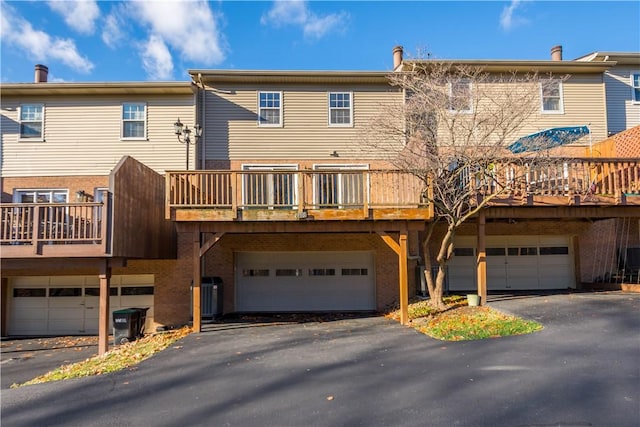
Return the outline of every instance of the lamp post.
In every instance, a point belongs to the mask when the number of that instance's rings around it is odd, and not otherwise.
[[[195,145],[198,141],[202,134],[203,128],[198,124],[196,124],[193,129],[193,130],[186,126],[181,123],[179,117],[174,124],[174,131],[176,135],[179,142],[185,144],[186,150],[186,170],[189,170],[189,145]],[[191,138],[191,134],[193,131],[194,137],[193,141]]]

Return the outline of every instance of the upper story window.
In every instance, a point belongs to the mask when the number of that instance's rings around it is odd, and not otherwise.
[[[541,92],[541,103],[542,113],[563,113],[562,81],[556,79],[542,80],[540,84]]]
[[[450,83],[449,88],[449,99],[450,105],[449,109],[452,111],[465,112],[472,112],[472,89],[470,81],[461,80]]]
[[[41,104],[24,104],[20,106],[20,139],[43,139],[43,134],[44,106]]]
[[[261,126],[282,126],[282,92],[264,92],[260,91],[258,95],[258,107],[259,113],[258,124]]]
[[[146,104],[142,103],[125,103],[122,107],[122,138],[129,139],[142,139],[146,138]]]
[[[68,190],[41,189],[31,189],[27,190],[15,190],[13,198],[14,203],[66,203],[68,199]]]
[[[640,103],[640,72],[631,73],[632,97],[632,101],[635,103]]]
[[[352,95],[350,92],[329,92],[329,126],[352,126],[352,110],[353,112]]]

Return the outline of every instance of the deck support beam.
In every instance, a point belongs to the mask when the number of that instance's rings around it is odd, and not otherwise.
[[[206,254],[222,237],[225,232],[215,233],[202,243],[202,230],[199,223],[195,223],[193,233],[193,271],[192,300],[192,308],[193,328],[194,332],[201,332],[201,319],[202,315],[201,298],[201,279],[203,271],[202,264],[202,259]]]
[[[104,354],[108,351],[109,329],[109,316],[110,310],[109,308],[110,292],[111,266],[109,264],[109,260],[105,259],[99,268],[99,323],[98,352],[99,356]]]
[[[386,244],[398,255],[399,277],[399,294],[400,316],[400,322],[403,326],[408,324],[408,256],[407,241],[408,232],[406,227],[403,227],[399,233],[399,238],[397,243],[391,236],[383,232],[378,232],[378,233]]]
[[[478,294],[480,297],[480,304],[483,305],[486,303],[487,293],[487,279],[486,256],[486,214],[485,210],[480,210],[477,219],[477,254],[476,267]]]
[[[193,272],[192,295],[192,312],[193,330],[197,333],[201,332],[201,278],[202,274],[200,248],[201,250],[201,239],[200,226],[199,222],[194,224],[193,239]]]

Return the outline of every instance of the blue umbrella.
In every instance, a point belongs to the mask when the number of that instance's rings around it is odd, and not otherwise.
[[[551,128],[522,137],[507,147],[511,151],[516,154],[528,151],[539,151],[574,142],[584,136],[589,134],[589,130],[588,126],[577,126],[573,127],[565,127]]]

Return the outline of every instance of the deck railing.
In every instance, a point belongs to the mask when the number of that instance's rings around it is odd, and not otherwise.
[[[370,209],[426,209],[427,205],[423,196],[426,189],[424,181],[409,173],[400,171],[362,170],[351,170],[293,171],[284,170],[262,171],[204,171],[168,172],[166,176],[167,182],[167,218],[171,218],[171,208],[186,209],[207,209],[226,210],[234,213],[233,218],[238,211],[263,210],[285,210],[298,212],[302,215],[311,210],[361,210],[366,218]]]
[[[369,212],[393,209],[399,212],[404,211],[412,219],[424,218],[424,210],[418,213],[412,210],[429,208],[425,196],[428,187],[423,180],[408,172],[395,170],[330,170],[214,171],[203,170],[168,172],[166,176],[166,217],[176,219],[171,210],[201,210],[228,214],[207,216],[184,213],[186,219],[236,220],[241,219],[282,219],[284,215],[265,215],[258,217],[249,213],[253,210],[292,211],[297,212],[297,218],[307,218],[307,212],[313,212],[318,219],[360,219],[370,217]],[[624,204],[629,197],[635,205],[640,198],[640,186],[640,159],[574,159],[552,158],[530,163],[503,161],[492,164],[492,176],[469,171],[460,175],[466,184],[474,186],[479,194],[497,195],[494,202],[523,204],[523,200],[537,200],[546,204],[571,205],[578,203],[597,205]],[[340,211],[363,211],[350,218]],[[334,211],[333,217],[325,211]]]
[[[52,252],[64,246],[73,245],[74,249],[65,248],[62,252],[71,256],[84,253],[93,254],[94,250],[86,253],[86,247],[98,247],[98,253],[104,254],[106,250],[106,242],[108,235],[108,216],[105,208],[106,204],[101,202],[76,202],[74,203],[16,203],[0,204],[0,243],[3,247],[3,256],[9,255],[13,252],[27,253],[27,245],[36,254],[41,252],[43,245],[55,245],[47,251]]]
[[[507,194],[515,195],[554,196],[582,196],[586,199],[590,197],[609,197],[617,199],[618,203],[626,196],[633,196],[640,195],[640,159],[555,159],[538,160],[535,164],[525,164],[510,162],[496,163],[495,168],[495,178],[494,185],[481,190],[490,194],[505,188]]]

